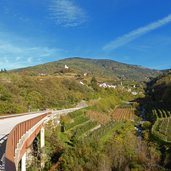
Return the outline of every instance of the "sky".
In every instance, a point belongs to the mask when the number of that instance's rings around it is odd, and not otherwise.
[[[156,69],[166,69],[171,68],[171,0],[82,0],[10,0],[0,0],[0,68],[12,69],[17,68],[26,67],[58,60],[70,57],[78,57],[102,59],[110,59],[121,62]]]

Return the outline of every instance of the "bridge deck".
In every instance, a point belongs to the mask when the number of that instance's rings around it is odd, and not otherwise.
[[[32,113],[28,113],[25,115],[19,115],[15,117],[16,116],[11,116],[11,119],[10,116],[4,117],[0,117],[0,171],[4,171],[5,169],[5,157],[4,159],[5,153],[6,144],[8,136],[8,135],[16,125],[23,122],[37,117],[42,115],[46,113],[45,111],[43,112]]]
[[[14,127],[18,124],[22,122],[33,118],[41,115],[45,113],[46,112],[44,112],[39,113],[41,112],[27,115],[20,116],[9,118],[0,119],[0,142],[3,138],[4,137],[9,134]]]
[[[12,129],[19,124],[21,124],[26,121],[28,121],[26,127],[23,128],[27,129],[25,128],[29,125],[31,126],[29,121],[32,119],[39,117],[40,119],[41,115],[49,114],[47,115],[46,116],[44,122],[45,123],[55,118],[59,118],[61,116],[80,109],[83,108],[87,107],[87,105],[82,105],[84,106],[78,106],[75,108],[66,109],[53,111],[54,110],[48,111],[44,111],[33,113],[27,113],[18,115],[14,115],[4,116],[0,117],[0,171],[4,171],[5,169],[5,159],[6,143],[12,141],[7,141],[7,137],[8,139],[11,134]],[[18,135],[22,134],[19,128],[19,133],[16,135]],[[11,157],[9,151],[8,152],[8,157]],[[12,160],[13,162],[13,158],[9,158],[11,162]],[[19,141],[17,140],[16,140],[17,142]],[[7,166],[9,166],[8,163]],[[9,147],[9,144],[8,145]]]

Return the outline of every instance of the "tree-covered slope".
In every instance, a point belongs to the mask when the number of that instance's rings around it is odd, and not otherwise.
[[[0,73],[0,114],[28,112],[29,111],[39,110],[43,110],[49,108],[53,108],[57,109],[70,107],[76,104],[82,100],[88,100],[93,92],[92,88],[85,85],[85,86],[81,85],[77,80],[64,78],[63,79],[52,76],[40,77],[42,76],[33,76],[23,75],[15,73]]]
[[[170,99],[171,95],[171,73],[170,71],[166,71],[168,72],[165,72],[161,75],[151,81],[148,86],[149,91],[150,95],[155,102],[164,104],[169,107],[171,108],[171,97]]]
[[[57,61],[32,67],[15,70],[18,72],[23,72],[29,74],[54,74],[61,73],[65,72],[64,67],[66,64],[69,68],[68,71],[73,73],[82,74],[87,73],[92,75],[110,77],[117,79],[124,79],[140,81],[145,81],[152,77],[157,77],[160,73],[159,71],[141,67],[139,66],[125,64],[110,60],[104,59],[94,59],[74,58],[70,58],[66,59]]]

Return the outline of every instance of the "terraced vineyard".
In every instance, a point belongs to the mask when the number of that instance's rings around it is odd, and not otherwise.
[[[171,112],[166,110],[160,109],[155,109],[151,112],[153,112],[153,116],[154,116],[156,120],[152,128],[152,134],[156,137],[165,142],[170,143],[171,143]]]
[[[168,118],[158,119],[157,120],[153,126],[152,131],[153,135],[159,138],[159,139],[168,143],[171,143],[171,117]]]
[[[171,117],[171,112],[163,109],[154,109],[152,110],[153,116],[155,119],[160,118],[164,118]]]
[[[90,133],[85,139],[85,141],[89,141],[94,140],[100,141],[101,143],[105,143],[111,136],[112,138],[113,133],[117,130],[122,128],[123,127],[125,123],[123,122],[114,122],[112,121],[108,123],[107,124],[102,126],[98,129]]]
[[[74,118],[73,117],[70,123],[66,124],[65,128],[67,129],[65,130],[69,130],[76,127],[77,126],[86,122],[90,120],[86,117],[82,115],[79,116]]]
[[[79,110],[81,111],[77,111],[72,113],[67,116],[69,118],[65,118],[66,121],[63,122],[65,122],[64,126],[65,124],[65,132],[64,134],[70,139],[74,139],[72,138],[77,137],[77,139],[78,139],[85,136],[85,134],[90,134],[88,133],[92,131],[91,130],[96,128],[98,125],[98,123],[94,121],[91,121],[85,114],[85,110]]]
[[[77,127],[72,129],[72,130],[69,131],[77,137],[83,136],[83,135],[89,131],[97,126],[97,123],[92,121],[87,121],[89,122],[86,122],[83,124],[78,125]]]
[[[89,119],[86,114],[86,110],[82,110],[74,112],[65,117],[65,132],[61,135],[65,137],[66,142],[71,142],[71,143],[80,139],[84,139],[84,141],[88,140],[86,141],[96,140],[101,142],[104,143],[113,135],[113,132],[121,128],[125,123],[125,121],[132,120],[134,120],[135,117],[134,110],[130,108],[119,108],[115,110],[112,116],[113,117],[113,121],[111,121],[105,124],[104,125],[99,123],[96,121]],[[118,122],[118,121],[122,121],[123,122]]]
[[[129,108],[118,108],[113,112],[112,117],[114,121],[119,121],[134,120],[135,118],[135,114],[133,109]]]

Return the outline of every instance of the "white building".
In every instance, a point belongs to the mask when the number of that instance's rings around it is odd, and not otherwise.
[[[137,95],[139,93],[135,92],[132,92],[132,95]]]
[[[81,85],[85,85],[84,84],[81,80],[80,83]]]
[[[65,69],[69,69],[70,68],[66,65],[65,64]]]

